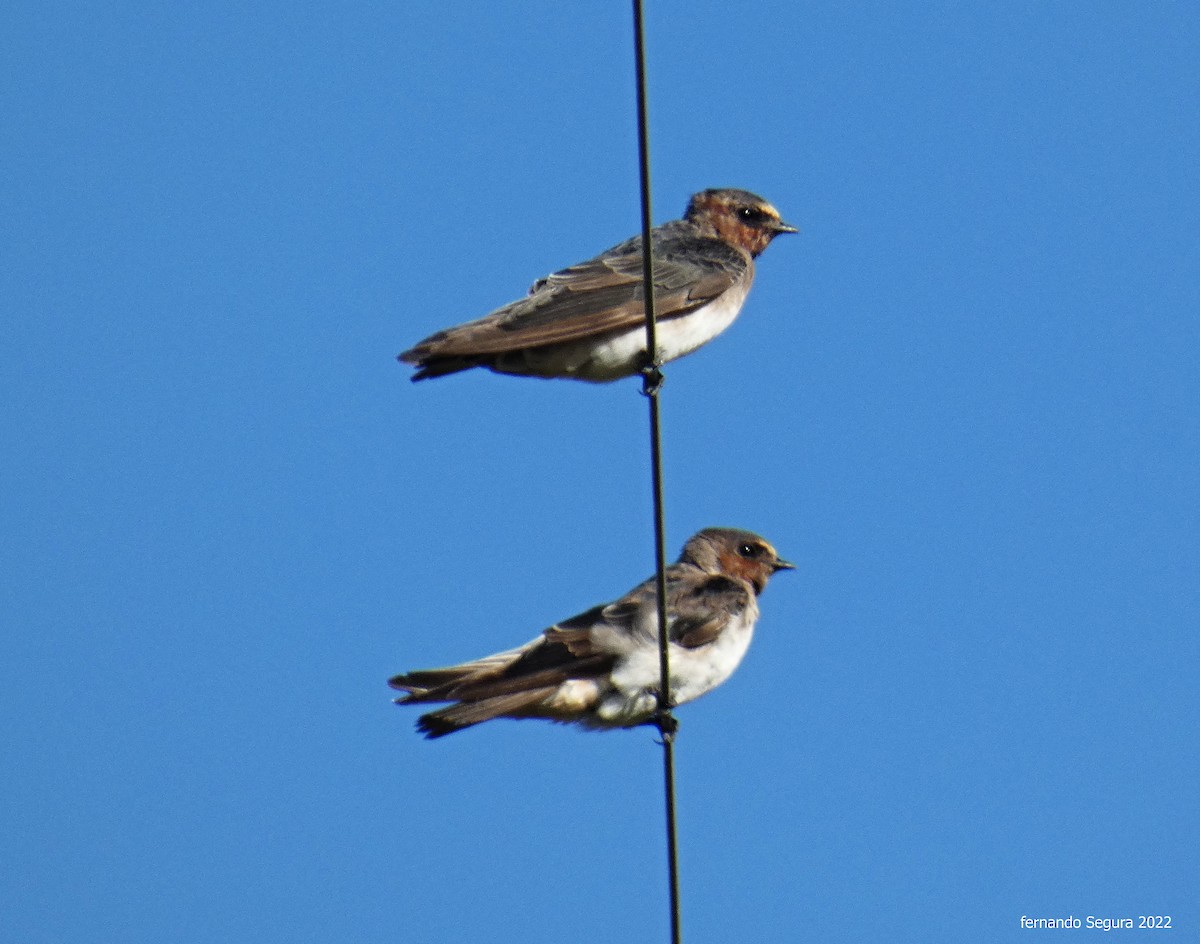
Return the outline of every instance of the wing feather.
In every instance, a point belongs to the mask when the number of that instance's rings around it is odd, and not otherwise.
[[[673,617],[669,632],[669,639],[688,649],[695,649],[713,642],[729,624],[731,620],[741,614],[753,601],[753,592],[744,582],[719,575],[713,575],[699,583],[683,588],[671,602]]]
[[[478,357],[574,341],[637,327],[645,318],[640,240],[634,239],[594,259],[557,272],[535,283],[528,297],[512,303],[478,320],[435,333],[399,356],[403,362],[420,363],[431,358]],[[710,303],[742,278],[752,263],[747,254],[717,238],[676,236],[655,241],[654,268],[656,315],[663,320],[681,316]]]

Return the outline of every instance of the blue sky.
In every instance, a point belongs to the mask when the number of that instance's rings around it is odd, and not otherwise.
[[[428,744],[389,700],[388,675],[502,650],[648,576],[653,566],[644,402],[634,381],[599,387],[467,374],[413,387],[393,354],[425,335],[519,297],[534,279],[631,235],[638,225],[630,11],[625,4],[133,4],[16,5],[0,43],[2,377],[0,710],[3,938],[23,942],[655,940],[667,937],[659,750],[650,731],[587,734],[536,723],[500,723]],[[724,337],[669,369],[664,401],[669,546],[709,524],[757,529],[800,567],[771,583],[750,656],[726,687],[681,710],[678,768],[685,939],[944,942],[1028,940],[1020,916],[1173,914],[1176,940],[1198,939],[1199,403],[1199,19],[1186,4],[716,4],[651,4],[648,35],[655,219],[676,217],[696,189],[734,185],[764,194],[803,232],[768,249],[744,313]]]

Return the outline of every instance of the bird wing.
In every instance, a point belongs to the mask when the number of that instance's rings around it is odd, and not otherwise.
[[[482,319],[438,332],[399,356],[404,362],[419,363],[428,358],[488,355],[578,340],[636,327],[645,320],[641,241],[635,238],[593,259],[555,273],[535,283],[527,297],[503,307]],[[653,240],[656,317],[666,319],[681,316],[708,304],[744,277],[753,261],[744,252],[716,238],[676,235]]]
[[[615,660],[615,654],[585,645],[585,623],[599,620],[603,605],[546,630],[543,634],[521,647],[455,666],[405,673],[388,680],[391,687],[408,693],[399,703],[454,701],[480,701],[537,690],[551,690],[567,680],[593,678],[608,673]]]
[[[674,595],[668,594],[670,608],[669,639],[685,648],[695,649],[715,641],[725,628],[753,602],[753,592],[745,582],[720,575],[709,575],[699,581],[681,582]]]
[[[746,582],[721,575],[706,574],[694,568],[673,564],[667,568],[668,641],[690,649],[705,645],[715,640],[731,620],[753,604],[754,593]],[[596,630],[601,624],[629,638],[657,639],[656,580],[651,578],[615,602],[592,610],[548,630],[548,636],[565,644],[580,658],[593,655],[606,636]]]
[[[540,642],[540,638],[523,646],[457,665],[430,669],[416,670],[394,676],[388,683],[391,688],[407,692],[409,696],[403,701],[441,700],[430,694],[478,679],[494,677],[516,661],[532,646]]]

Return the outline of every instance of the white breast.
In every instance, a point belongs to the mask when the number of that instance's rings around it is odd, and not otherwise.
[[[673,645],[670,650],[671,686],[675,703],[682,704],[699,697],[726,681],[744,658],[752,639],[757,614],[756,610],[747,610],[733,621],[714,642],[699,649],[686,649]]]
[[[694,700],[726,681],[743,659],[751,642],[758,613],[757,606],[753,602],[711,643],[693,650],[671,643],[668,654],[674,704],[681,704]],[[655,693],[659,687],[660,671],[657,644],[644,638],[615,666],[611,679],[614,690],[603,698],[596,712],[596,723],[629,724],[647,718],[656,708]]]

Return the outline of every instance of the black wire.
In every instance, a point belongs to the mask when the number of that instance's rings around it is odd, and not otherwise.
[[[660,681],[656,721],[662,736],[666,814],[671,936],[672,944],[681,943],[681,916],[679,887],[674,762],[674,737],[678,726],[671,709],[667,629],[665,524],[663,493],[660,394],[663,378],[657,340],[651,237],[652,220],[645,68],[645,51],[642,1],[633,0],[635,40],[635,55],[643,262],[644,304],[646,317],[647,356],[643,372],[643,391],[649,402],[656,564],[656,578]]]

